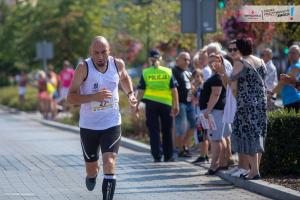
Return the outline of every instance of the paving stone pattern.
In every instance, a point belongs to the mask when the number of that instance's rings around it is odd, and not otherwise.
[[[85,175],[84,162],[82,157],[80,143],[78,134],[60,130],[44,126],[37,122],[31,120],[23,114],[9,113],[0,109],[0,200],[91,200],[102,199],[101,190],[101,186],[103,177],[101,172],[97,179],[98,183],[94,191],[90,192],[86,190],[84,181]],[[115,196],[115,200],[166,200],[235,199],[267,199],[264,197],[235,187],[215,176],[208,177],[203,175],[206,169],[181,161],[172,163],[153,163],[151,157],[146,153],[140,153],[121,147],[118,161],[117,172],[117,186]]]

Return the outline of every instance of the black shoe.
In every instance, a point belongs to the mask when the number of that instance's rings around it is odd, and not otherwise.
[[[161,162],[161,158],[154,158],[154,162],[157,163],[157,162]]]
[[[175,158],[173,157],[165,159],[164,158],[164,162],[175,162]]]
[[[209,162],[209,158],[206,154],[205,159],[208,164]]]
[[[206,160],[206,158],[202,156],[199,156],[196,160],[191,163],[195,164],[201,162],[205,162]]]
[[[96,179],[97,177],[92,178],[88,177],[86,177],[86,186],[89,191],[92,191],[94,188],[96,184]]]
[[[183,150],[182,151],[178,153],[178,157],[184,157],[188,158],[192,157],[192,156],[189,151]]]
[[[240,178],[245,179],[247,178],[248,174],[249,173],[244,173],[246,174],[240,174]]]
[[[188,148],[184,148],[184,150],[187,156],[192,157],[192,155],[189,149]]]
[[[244,176],[243,179],[246,180],[260,180],[261,178],[261,176],[260,175],[256,175],[252,177],[252,178],[248,176]]]
[[[210,169],[204,174],[207,175],[213,175],[217,173],[218,169],[214,170]]]
[[[260,180],[261,178],[261,176],[259,175],[255,175],[254,178],[253,176],[251,180]]]
[[[219,170],[228,170],[229,168],[229,166],[221,166],[220,165]]]

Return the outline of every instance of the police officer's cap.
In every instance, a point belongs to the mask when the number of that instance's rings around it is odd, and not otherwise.
[[[152,49],[151,51],[150,49],[149,56],[149,57],[154,58],[158,58],[156,59],[160,58],[160,54],[158,50],[154,49]]]

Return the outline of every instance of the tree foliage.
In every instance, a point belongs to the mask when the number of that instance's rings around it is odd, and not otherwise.
[[[1,45],[0,54],[0,69],[5,66],[6,69],[23,70],[41,67],[41,61],[36,59],[36,43],[44,40],[53,43],[54,49],[54,58],[50,61],[58,71],[61,67],[64,59],[69,59],[72,63],[77,64],[78,59],[88,55],[88,47],[92,38],[96,35],[101,35],[106,36],[111,43],[113,53],[124,58],[127,62],[132,62],[139,57],[141,63],[145,58],[147,49],[157,47],[166,52],[173,48],[183,48],[192,49],[195,47],[194,42],[196,37],[180,33],[180,21],[179,17],[180,7],[180,2],[171,0],[159,1],[161,0],[153,0],[146,4],[140,4],[139,1],[131,1],[117,0],[113,1],[105,0],[51,0],[53,1],[39,0],[36,4],[32,4],[30,0],[24,0],[23,3],[18,3],[12,6],[8,6],[2,0],[0,10],[1,15],[0,28],[0,41]],[[134,50],[138,47],[138,51]]]
[[[88,46],[93,36],[102,32],[103,35],[108,34],[107,29],[102,29],[100,21],[105,12],[104,5],[109,1],[105,0],[94,1],[72,0],[54,0],[52,1],[38,1],[35,6],[29,3],[17,4],[9,8],[9,12],[3,12],[5,16],[1,26],[1,32],[0,41],[2,45],[0,51],[0,56],[1,62],[10,63],[11,67],[16,66],[27,66],[31,68],[40,66],[40,62],[35,59],[36,55],[35,48],[37,42],[45,40],[53,43],[54,49],[54,59],[50,61],[58,68],[61,68],[64,59],[68,59],[75,63],[79,58],[88,55]],[[4,5],[2,10],[8,9]]]
[[[131,51],[130,46],[140,47],[135,44],[140,42],[143,46],[141,59],[146,59],[147,51],[148,50],[155,47],[168,54],[175,48],[191,50],[195,48],[195,37],[187,34],[182,34],[180,30],[180,19],[179,15],[180,11],[180,1],[168,0],[160,1],[162,0],[134,1],[128,1],[118,0],[110,3],[111,9],[113,6],[116,10],[115,14],[109,18],[111,23],[108,24],[115,30],[117,30],[113,36],[116,42],[114,44],[114,49],[130,62],[130,57],[128,57],[128,51]],[[124,45],[129,47],[124,49]],[[109,21],[107,18],[105,21]]]

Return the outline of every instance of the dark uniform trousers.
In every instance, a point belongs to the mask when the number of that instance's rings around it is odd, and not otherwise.
[[[171,114],[170,116],[171,110],[171,106],[157,102],[149,100],[146,100],[146,124],[149,131],[151,151],[152,155],[154,159],[160,159],[162,156],[161,145],[160,132],[162,132],[162,148],[165,161],[166,160],[171,158],[172,157],[173,149],[172,134],[173,120]]]

